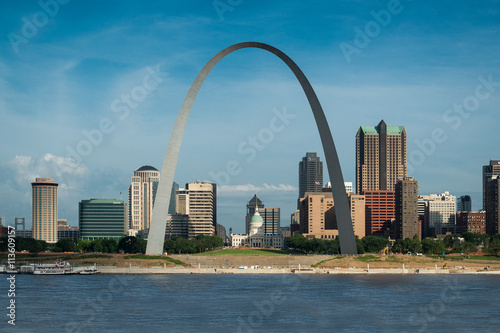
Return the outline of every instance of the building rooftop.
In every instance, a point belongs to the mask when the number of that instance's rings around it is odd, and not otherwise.
[[[144,165],[134,171],[158,171],[157,169],[149,165]]]
[[[256,194],[255,193],[253,197],[248,203],[249,206],[254,206],[258,205],[259,206],[263,206],[262,201],[258,198]]]
[[[379,134],[379,126],[362,126],[360,127],[364,134]],[[397,135],[401,134],[404,128],[404,126],[387,126],[387,134]]]
[[[89,200],[81,200],[84,201],[98,204],[99,203],[104,204],[108,204],[113,203],[111,204],[117,203],[115,204],[120,204],[124,203],[124,201],[115,199],[95,199],[93,198]]]

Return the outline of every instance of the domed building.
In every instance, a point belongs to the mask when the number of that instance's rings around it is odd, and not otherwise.
[[[129,228],[129,235],[135,236],[139,234],[146,235],[149,229],[153,208],[153,206],[160,178],[160,173],[155,167],[148,165],[143,165],[135,170],[131,180],[131,184],[128,190]],[[169,214],[175,213],[175,193],[178,188],[178,184],[174,182],[172,190],[173,195],[171,198],[169,208]]]
[[[250,246],[248,247],[261,248],[265,247],[268,248],[277,248],[281,249],[284,248],[284,238],[283,234],[265,234],[264,229],[264,221],[262,217],[259,213],[259,209],[257,203],[255,207],[255,212],[250,221],[249,226],[249,233],[244,235],[242,234],[231,234],[232,244],[233,247]]]

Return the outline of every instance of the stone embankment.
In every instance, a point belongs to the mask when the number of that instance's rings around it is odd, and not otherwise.
[[[391,268],[387,269],[379,268],[360,268],[358,267],[329,269],[321,268],[312,268],[308,267],[304,268],[283,268],[267,267],[243,266],[240,268],[203,268],[199,266],[184,267],[178,266],[174,267],[168,266],[144,267],[134,266],[125,267],[107,266],[98,267],[102,274],[340,274],[398,274],[402,275],[407,274],[500,274],[500,271],[468,269],[443,269],[439,268],[435,269]]]

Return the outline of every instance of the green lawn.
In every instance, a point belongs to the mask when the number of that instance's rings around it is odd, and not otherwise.
[[[177,260],[167,256],[160,256],[142,255],[128,255],[123,258],[125,259],[135,259],[150,260],[154,259],[159,260],[165,260],[173,263],[177,265],[186,265],[185,263],[179,260]]]
[[[358,256],[353,259],[364,262],[371,262],[382,261],[381,259],[373,255],[365,255],[361,256]]]
[[[270,249],[226,249],[222,250],[218,250],[199,254],[197,254],[203,256],[272,256],[289,255],[290,253],[286,251],[282,250]]]
[[[469,256],[469,259],[481,260],[490,261],[500,261],[500,257],[499,256],[491,255],[486,255],[484,256]]]

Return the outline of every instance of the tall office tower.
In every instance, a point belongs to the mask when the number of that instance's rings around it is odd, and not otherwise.
[[[111,199],[91,199],[89,200],[82,200],[79,204],[79,222],[80,238],[84,240],[111,239],[119,240],[119,239],[127,234],[127,206],[125,202],[121,200]]]
[[[395,227],[395,239],[401,239],[412,238],[416,235],[418,235],[419,239],[422,239],[421,230],[421,225],[419,224],[418,209],[418,182],[411,177],[407,177],[403,180],[401,180],[396,184],[395,195],[395,212],[396,216]]]
[[[35,182],[32,183],[32,218],[33,238],[46,241],[48,243],[57,243],[57,229],[58,207],[58,201],[57,192],[58,184],[54,182],[54,178],[36,178]]]
[[[490,160],[490,161],[489,165],[487,165],[483,166],[483,210],[486,210],[486,184],[489,179],[493,176],[495,176],[500,175],[500,160]]]
[[[205,182],[196,182],[192,183],[186,184],[186,188],[189,193],[189,226],[188,237],[193,238],[199,235],[215,235],[216,225],[217,225],[216,196],[216,184]]]
[[[366,224],[365,235],[386,236],[384,237],[391,236],[393,228],[393,224],[395,220],[395,191],[375,191],[367,190],[364,191],[365,199],[365,218]]]
[[[135,170],[134,175],[131,179],[131,184],[129,187],[128,195],[129,207],[129,229],[137,231],[148,231],[151,219],[155,199],[160,177],[160,173],[156,168],[146,165]],[[176,210],[176,192],[179,188],[177,183],[173,182],[172,195],[170,199],[168,214],[175,214]]]
[[[456,233],[456,197],[451,195],[447,191],[439,195],[438,194],[424,195],[419,197],[425,204],[425,218],[424,225],[427,229],[423,231],[427,236],[432,237],[449,232]]]
[[[251,219],[255,213],[255,208],[258,207],[258,211],[264,222],[262,227],[264,234],[269,235],[278,234],[280,231],[280,208],[264,208],[264,205],[255,193],[253,198],[249,201],[246,207],[246,215],[245,226],[246,234],[249,235],[250,233],[250,225]]]
[[[129,229],[132,229],[136,231],[143,230],[148,231],[153,209],[154,197],[155,197],[160,177],[160,172],[155,168],[146,164],[135,170],[131,182],[128,193],[129,209]]]
[[[259,210],[264,222],[263,226],[264,234],[267,235],[272,235],[279,234],[280,232],[280,208],[265,208],[261,210],[259,208]]]
[[[498,234],[500,230],[500,216],[499,212],[500,208],[500,197],[499,193],[500,187],[500,176],[494,175],[487,181],[486,186],[485,196],[486,204],[486,232],[491,235]]]
[[[471,198],[469,195],[465,195],[460,197],[457,199],[457,212],[471,212]]]
[[[299,200],[304,197],[305,192],[322,192],[323,182],[323,167],[322,163],[319,158],[315,152],[308,152],[305,157],[303,157],[301,162],[299,162]]]
[[[361,126],[358,131],[356,137],[356,193],[361,195],[365,191],[377,191],[382,190],[393,191],[398,180],[402,180],[407,174],[407,164],[406,133],[403,126],[387,126],[383,120],[376,126]]]

